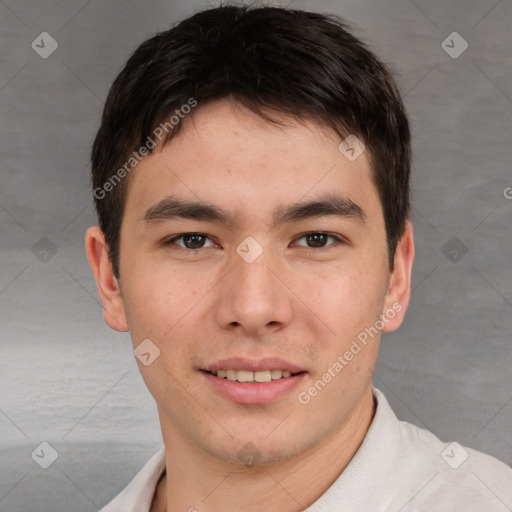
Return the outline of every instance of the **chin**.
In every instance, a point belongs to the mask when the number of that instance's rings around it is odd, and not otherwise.
[[[302,443],[296,439],[290,444],[290,437],[281,437],[276,436],[272,441],[268,438],[268,434],[262,434],[260,438],[243,435],[238,436],[234,435],[232,440],[227,444],[214,444],[210,443],[203,447],[211,456],[219,460],[237,465],[248,467],[268,466],[283,463],[301,454],[310,447],[308,443]],[[312,447],[314,442],[310,442]]]

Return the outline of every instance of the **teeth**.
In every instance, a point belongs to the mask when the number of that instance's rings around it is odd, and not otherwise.
[[[229,380],[233,381],[237,380],[237,371],[235,370],[226,370],[226,378]]]
[[[240,382],[250,382],[254,381],[254,373],[250,371],[241,370],[237,370],[237,380]]]
[[[283,375],[283,371],[281,370],[273,370],[272,369],[271,374],[272,379],[278,379],[282,377]]]
[[[272,380],[271,373],[271,371],[267,370],[266,371],[262,371],[254,372],[254,381],[259,382],[268,382]]]
[[[236,381],[244,383],[251,382],[255,382],[262,383],[289,377],[293,374],[289,371],[277,370],[266,370],[254,372],[245,370],[235,370],[230,369],[226,370],[219,370],[216,372],[211,372],[219,378],[225,378],[232,381]]]

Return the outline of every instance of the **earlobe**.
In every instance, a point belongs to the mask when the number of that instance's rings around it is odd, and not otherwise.
[[[414,246],[413,229],[412,225],[408,220],[404,233],[398,243],[395,253],[393,271],[390,276],[383,314],[388,319],[382,331],[389,332],[395,330],[402,324],[405,313],[409,303],[411,290],[411,277],[415,251]]]
[[[114,274],[112,265],[108,255],[108,246],[105,240],[104,234],[98,226],[94,226],[87,230],[85,238],[85,245],[87,257],[95,278],[96,283],[100,299],[103,306],[103,314],[105,323],[114,330],[124,332],[128,330],[125,310],[118,281]]]

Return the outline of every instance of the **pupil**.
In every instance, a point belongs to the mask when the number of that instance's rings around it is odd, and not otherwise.
[[[204,242],[204,238],[202,235],[198,234],[188,234],[190,235],[185,235],[183,238],[184,243],[187,248],[201,248]]]
[[[326,244],[327,235],[323,233],[312,233],[308,235],[307,236],[307,241],[309,246],[314,247],[322,247]]]

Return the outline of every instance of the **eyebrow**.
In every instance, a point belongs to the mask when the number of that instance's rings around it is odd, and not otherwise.
[[[273,213],[273,227],[279,224],[287,223],[309,218],[325,216],[334,216],[342,218],[352,218],[362,223],[366,221],[366,214],[362,208],[348,197],[331,194],[329,194],[310,200],[304,201],[285,207],[280,207]]]
[[[189,219],[213,222],[215,221],[230,225],[235,223],[235,216],[223,209],[215,205],[197,201],[188,201],[176,198],[173,196],[168,196],[148,209],[140,220],[150,223],[158,223],[169,220],[178,219]]]
[[[278,207],[272,214],[272,229],[278,225],[321,216],[334,216],[342,218],[352,218],[360,222],[365,223],[367,217],[363,209],[348,197],[331,194],[327,194],[310,200],[301,201],[292,205]],[[212,222],[218,222],[230,226],[236,223],[236,216],[220,207],[202,202],[182,200],[173,196],[168,196],[148,209],[140,220],[149,223],[156,223],[177,219],[185,219]]]

